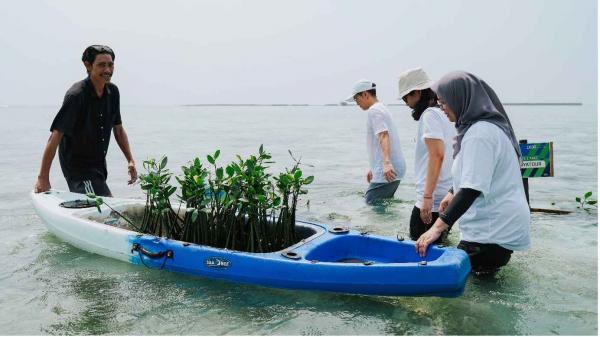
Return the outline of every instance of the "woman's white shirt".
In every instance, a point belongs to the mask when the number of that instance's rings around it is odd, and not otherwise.
[[[420,209],[422,208],[423,195],[426,181],[429,159],[428,149],[424,139],[438,139],[443,141],[444,145],[444,157],[436,186],[433,193],[433,212],[438,212],[440,202],[445,196],[452,185],[453,140],[456,135],[456,130],[454,125],[440,109],[435,107],[430,107],[423,112],[418,122],[417,134],[415,152],[414,170],[415,174],[416,202],[415,206]]]
[[[470,188],[481,192],[481,194],[467,211],[459,220],[461,240],[480,243],[494,243],[511,250],[524,250],[530,247],[530,211],[526,200],[518,158],[509,139],[500,128],[489,122],[479,121],[470,127],[463,138],[460,151],[454,161],[452,169],[454,191],[456,192],[461,188]]]

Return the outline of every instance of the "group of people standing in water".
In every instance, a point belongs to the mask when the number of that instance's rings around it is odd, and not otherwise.
[[[520,172],[520,149],[508,116],[493,89],[475,75],[460,71],[450,73],[433,83],[422,69],[418,68],[401,73],[399,80],[399,96],[412,110],[412,116],[418,123],[415,152],[416,202],[410,220],[410,238],[416,241],[417,252],[424,257],[429,245],[442,241],[452,226],[460,219],[461,240],[458,247],[468,253],[474,272],[492,272],[509,262],[513,250],[526,250],[530,244],[530,216]],[[113,196],[107,185],[106,155],[112,131],[126,161],[131,184],[137,180],[137,172],[127,135],[121,121],[119,89],[110,81],[113,74],[115,53],[109,46],[93,45],[84,50],[82,60],[88,75],[86,79],[76,83],[67,91],[63,103],[50,128],[51,134],[45,147],[39,174],[34,189],[36,193],[48,191],[51,187],[49,177],[50,168],[58,148],[61,167],[71,192]],[[367,204],[393,196],[407,169],[398,134],[389,111],[377,98],[376,84],[367,80],[360,80],[354,86],[352,94],[348,99],[367,111],[367,144],[370,168],[366,176],[369,186],[365,195]]]
[[[418,255],[425,256],[430,245],[442,242],[453,225],[459,220],[460,240],[458,247],[469,255],[473,271],[477,273],[492,273],[508,263],[514,250],[527,250],[530,245],[530,212],[521,178],[520,163],[521,152],[512,125],[497,95],[487,83],[475,75],[461,71],[451,72],[434,83],[420,67],[403,72],[398,79],[399,96],[412,110],[412,117],[418,122],[414,162],[416,195],[416,202],[411,215],[409,227],[411,239],[416,241]],[[360,80],[354,85],[352,94],[346,101],[355,101],[358,106],[367,112],[367,146],[370,168],[367,174],[368,187],[365,196],[366,203],[371,204],[381,199],[392,198],[407,169],[397,132],[387,106],[378,101],[376,84],[367,80]]]

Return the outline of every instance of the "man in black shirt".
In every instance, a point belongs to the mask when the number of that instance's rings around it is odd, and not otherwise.
[[[71,192],[84,193],[93,193],[100,196],[112,196],[107,184],[106,156],[112,131],[114,131],[115,138],[128,163],[129,185],[137,181],[137,172],[125,130],[122,125],[120,110],[120,96],[117,86],[110,82],[114,68],[115,53],[108,46],[92,45],[84,51],[82,59],[88,74],[87,78],[74,84],[66,93],[63,103],[50,128],[51,134],[44,151],[39,175],[34,189],[36,193],[47,191],[51,188],[49,177],[50,168],[58,147],[61,168]]]

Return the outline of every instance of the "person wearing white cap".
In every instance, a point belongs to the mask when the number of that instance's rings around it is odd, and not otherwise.
[[[365,200],[369,205],[381,199],[393,197],[405,172],[405,162],[396,128],[392,120],[391,114],[385,105],[378,101],[376,94],[376,84],[368,80],[360,80],[354,85],[352,93],[345,101],[350,102],[355,101],[359,107],[367,112],[367,149],[370,167],[366,177],[369,185],[365,194]]]
[[[438,209],[442,200],[452,186],[452,145],[456,132],[454,125],[437,105],[437,96],[430,88],[433,83],[422,68],[414,68],[400,74],[398,84],[399,96],[412,110],[412,116],[418,123],[416,142],[414,167],[415,175],[416,202],[411,215],[409,228],[410,232],[410,238],[415,241],[432,226],[439,215]],[[443,235],[437,242],[444,240]]]

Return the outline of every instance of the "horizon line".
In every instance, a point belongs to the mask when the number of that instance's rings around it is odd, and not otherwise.
[[[206,106],[353,106],[357,104],[351,103],[343,103],[326,103],[320,104],[298,103],[207,103],[185,104],[179,105],[185,107]],[[503,105],[516,106],[520,105],[527,106],[580,106],[584,104],[581,102],[502,102]],[[407,106],[406,104],[402,103],[383,103],[389,106]]]
[[[320,104],[312,103],[205,103],[183,104],[154,104],[150,105],[144,104],[125,104],[122,106],[171,106],[190,107],[213,106],[278,106],[351,106],[355,106],[355,103],[350,103],[342,102],[340,103],[318,103]],[[582,106],[583,102],[502,102],[503,105],[512,106]],[[19,107],[39,107],[60,106],[56,104],[37,104],[33,105],[19,104],[12,105],[0,104],[0,108]],[[389,106],[407,106],[405,103],[383,103]]]

